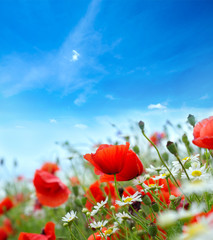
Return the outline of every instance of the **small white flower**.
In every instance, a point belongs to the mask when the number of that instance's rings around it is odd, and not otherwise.
[[[101,203],[96,203],[98,204],[94,206],[94,208],[91,213],[91,216],[94,216],[104,205],[105,207],[106,202],[107,204],[108,198],[107,196],[105,200],[100,202]]]
[[[158,218],[158,222],[161,227],[169,227],[173,225],[179,220],[188,220],[194,216],[200,213],[205,209],[205,205],[203,204],[198,205],[195,203],[194,203],[190,206],[192,207],[188,210],[186,210],[182,208],[179,211],[169,210],[161,213]]]
[[[131,219],[131,216],[128,214],[124,212],[122,213],[117,213],[116,216],[119,223],[122,223],[122,221],[127,219]]]
[[[99,222],[94,221],[92,224],[91,222],[89,226],[91,227],[90,228],[98,229],[102,229],[108,222],[107,220],[103,221],[97,221]]]
[[[114,226],[110,227],[104,231],[102,231],[104,232],[100,231],[100,235],[98,236],[104,237],[102,238],[109,237],[113,234],[118,230],[120,229],[116,227],[118,226],[115,224]]]
[[[72,211],[67,213],[65,216],[66,217],[62,217],[62,221],[69,223],[72,222],[75,218],[79,218],[75,215],[77,215],[77,212],[74,212],[72,209]]]
[[[183,227],[183,232],[179,237],[178,239],[183,240],[208,240],[212,239],[213,231],[213,214],[211,214],[207,216],[203,216],[197,219],[199,220],[196,222]]]
[[[190,195],[194,193],[200,195],[201,195],[206,192],[211,193],[212,195],[213,191],[213,179],[211,178],[209,178],[209,179],[205,181],[206,180],[195,180],[191,182],[186,182],[182,184],[182,187],[184,194],[189,195]]]
[[[186,169],[186,171],[189,176],[189,177],[192,181],[199,180],[205,180],[209,179],[210,175],[211,174],[207,173],[207,169],[205,169],[206,167],[205,165],[201,167],[200,168],[200,164],[199,162],[195,162],[193,163],[192,163],[190,168],[188,169]],[[187,178],[185,172],[183,172],[181,176],[181,177],[186,179]]]
[[[164,184],[160,185],[154,184],[150,184],[148,185],[144,183],[142,184],[143,190],[140,191],[146,193],[149,191],[156,191],[156,192],[163,188],[164,186]]]
[[[159,176],[152,177],[152,179],[156,181],[156,180],[168,178],[170,176],[170,172],[166,170],[163,174],[162,172]],[[179,170],[174,168],[173,168],[170,170],[173,176],[176,177],[178,174]]]
[[[150,165],[150,168],[146,168],[146,172],[148,172],[150,174],[159,174],[166,171],[166,169],[164,166],[156,167],[152,166],[154,165]]]
[[[141,195],[141,193],[137,191],[134,195],[128,196],[126,197],[122,196],[122,201],[116,200],[116,204],[118,204],[120,206],[129,205],[135,202],[142,202]]]
[[[146,179],[146,177],[144,176],[141,176],[137,177],[137,178],[133,180],[133,184],[136,185],[141,185]]]
[[[195,162],[199,162],[200,161],[199,156],[199,154],[197,154],[193,156],[186,157],[181,160],[183,165],[187,162],[191,161],[191,163]],[[182,167],[178,160],[176,160],[172,162],[173,165],[175,169],[180,170],[182,170]]]

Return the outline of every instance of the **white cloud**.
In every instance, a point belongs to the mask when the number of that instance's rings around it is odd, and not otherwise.
[[[115,98],[110,94],[108,94],[104,96],[106,97],[106,98],[111,100],[115,100]]]
[[[152,104],[148,105],[148,109],[166,109],[166,106],[163,105],[159,103],[157,104]]]
[[[78,123],[80,124],[75,124],[74,126],[75,128],[84,129],[88,128],[88,126],[84,124]]]
[[[72,58],[71,61],[77,61],[80,55],[76,50],[71,51],[73,52]]]
[[[201,97],[200,96],[200,100],[205,100],[209,98],[209,95],[207,94],[205,95]]]
[[[48,121],[52,124],[58,123],[57,122],[57,120],[55,119],[51,119]]]
[[[37,88],[44,88],[52,91],[60,89],[66,94],[69,94],[77,90],[95,86],[93,85],[101,78],[99,77],[106,73],[103,66],[98,61],[98,57],[110,49],[107,46],[103,47],[102,41],[102,37],[98,31],[97,33],[93,27],[96,16],[98,14],[100,7],[100,0],[92,0],[88,7],[87,11],[85,15],[76,26],[74,30],[69,34],[66,40],[62,43],[60,48],[56,51],[41,54],[38,50],[38,53],[33,55],[27,54],[15,54],[4,56],[0,59],[0,93],[7,97],[17,94],[22,91]],[[96,80],[88,77],[88,72],[97,75]],[[76,64],[73,63],[78,60],[81,52],[82,59]],[[85,101],[80,100],[81,104]],[[78,105],[79,100],[76,100]],[[79,49],[77,51],[73,49]]]

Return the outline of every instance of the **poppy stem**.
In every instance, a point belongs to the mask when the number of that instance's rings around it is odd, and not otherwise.
[[[118,191],[116,178],[116,174],[114,174],[114,179],[116,192],[120,200],[121,202],[122,200],[122,199]]]
[[[162,163],[166,168],[172,177],[174,181],[175,182],[177,187],[179,188],[182,193],[184,192],[182,190],[176,179],[166,164],[162,158],[158,149],[154,143],[148,138],[143,130],[141,131],[144,137],[150,142],[157,152],[158,155]],[[191,202],[189,198],[185,196],[187,199],[190,204]]]

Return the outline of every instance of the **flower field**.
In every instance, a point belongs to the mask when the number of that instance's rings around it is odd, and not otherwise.
[[[212,163],[213,153],[213,116],[196,122],[194,115],[189,115],[184,126],[175,126],[169,122],[164,126],[164,133],[156,132],[148,137],[146,133],[146,123],[139,121],[131,135],[120,135],[119,141],[97,144],[87,154],[81,154],[70,147],[69,151],[71,168],[70,172],[62,167],[62,163],[60,159],[55,162],[45,162],[40,168],[35,170],[33,179],[27,179],[23,176],[17,176],[11,181],[2,182],[2,191],[4,196],[0,201],[0,240],[12,239],[25,240],[61,240],[65,239],[80,240],[139,240],[146,239],[161,240],[165,239],[180,240],[192,240],[213,239],[213,167]],[[178,137],[174,140],[170,138],[169,127],[177,132]],[[1,161],[1,167],[4,168],[4,161]]]

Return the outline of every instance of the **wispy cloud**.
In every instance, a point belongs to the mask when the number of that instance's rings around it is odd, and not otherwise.
[[[109,94],[105,95],[106,98],[111,100],[115,100],[116,99],[113,95]]]
[[[160,103],[156,104],[152,104],[148,105],[148,109],[164,109],[168,108]]]
[[[200,96],[200,100],[205,100],[209,98],[209,95],[207,94],[205,95],[201,97]]]
[[[77,90],[82,89],[82,94],[88,86],[92,89],[99,78],[101,76],[105,73],[104,67],[97,60],[98,56],[104,53],[106,49],[102,47],[101,36],[99,33],[94,30],[93,26],[96,16],[100,9],[100,0],[92,0],[85,15],[76,26],[61,46],[57,51],[35,56],[31,55],[13,54],[8,56],[4,56],[0,61],[0,93],[7,97],[17,94],[21,91],[36,88],[45,88],[49,90],[56,90],[61,89],[65,95]],[[76,100],[77,104],[85,102],[80,92],[79,99],[81,100]],[[88,77],[88,72],[97,75],[96,79]],[[79,49],[77,51],[73,49]]]
[[[48,121],[52,124],[58,123],[57,122],[57,120],[55,119],[51,119]]]
[[[75,128],[84,129],[88,128],[88,126],[84,124],[78,123],[80,124],[75,124],[74,126]]]

